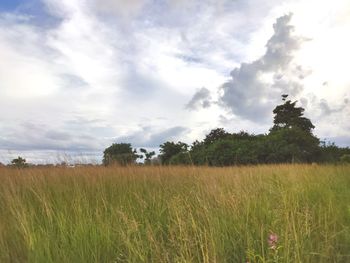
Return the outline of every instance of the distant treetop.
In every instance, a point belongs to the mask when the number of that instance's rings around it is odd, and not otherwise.
[[[285,94],[281,96],[285,104],[278,105],[273,111],[274,115],[274,125],[271,129],[271,131],[275,131],[280,129],[291,128],[298,128],[304,131],[311,133],[311,130],[315,128],[310,119],[303,117],[305,109],[301,107],[296,107],[297,101],[291,102],[291,100],[285,100],[289,96]]]

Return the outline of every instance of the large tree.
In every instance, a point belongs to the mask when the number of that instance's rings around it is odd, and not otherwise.
[[[140,157],[140,156],[136,154],[136,150],[133,150],[130,143],[114,143],[109,147],[104,150],[104,152],[103,161],[104,165],[117,164],[122,165],[126,165],[135,163],[136,159]]]
[[[287,128],[290,129],[294,128],[298,128],[306,132],[310,133],[315,127],[309,119],[304,117],[304,108],[300,107],[296,107],[297,101],[291,102],[291,100],[287,100],[288,95],[282,95],[283,104],[276,106],[273,112],[275,114],[274,119],[274,125],[271,129],[271,131],[274,131]]]
[[[267,162],[310,162],[315,161],[319,158],[320,150],[319,146],[320,142],[318,138],[313,135],[312,131],[315,127],[310,120],[304,116],[304,108],[296,106],[297,101],[291,102],[291,100],[287,100],[288,95],[282,95],[283,104],[279,105],[273,110],[274,115],[274,125],[270,130],[267,141],[271,147],[269,156]]]
[[[264,146],[266,157],[265,162],[269,163],[304,162],[313,162],[318,160],[321,154],[319,144],[320,142],[318,138],[311,133],[304,131],[297,127],[282,129],[272,132],[267,136]]]

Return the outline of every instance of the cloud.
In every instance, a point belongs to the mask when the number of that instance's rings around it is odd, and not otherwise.
[[[159,132],[151,135],[149,138],[148,143],[145,145],[148,146],[148,147],[158,145],[158,146],[162,143],[166,142],[167,141],[171,141],[182,140],[182,134],[183,136],[185,132],[189,131],[189,129],[185,127],[179,126],[174,126],[176,127],[169,128]]]
[[[107,14],[122,16],[124,19],[128,18],[128,19],[139,14],[147,3],[149,1],[145,0],[127,0],[129,1],[121,0],[93,0],[92,2],[92,6],[100,12]]]
[[[118,142],[126,142],[130,143],[135,147],[143,147],[154,148],[159,147],[159,145],[167,141],[176,141],[183,137],[184,133],[188,132],[188,128],[180,126],[173,127],[162,130],[156,130],[152,127],[148,126],[143,126],[139,131],[135,132],[130,135],[120,137],[115,139]]]
[[[46,150],[32,150],[34,149],[17,151],[17,150],[0,150],[0,162],[4,164],[8,164],[11,160],[20,156],[23,158],[25,158],[28,163],[41,164],[52,164],[65,162],[70,164],[81,163],[94,163],[98,164],[102,158],[102,152],[91,152],[83,151],[85,152],[73,151]]]
[[[36,151],[41,150],[52,151],[100,152],[111,143],[116,134],[116,132],[112,126],[101,120],[87,119],[79,117],[72,117],[72,119],[68,121],[54,125],[50,123],[43,123],[38,120],[25,121],[20,123],[16,122],[8,122],[0,128],[0,149],[18,151],[27,151],[31,150]]]
[[[291,13],[278,18],[273,26],[274,33],[268,41],[266,45],[266,51],[264,55],[258,59],[250,63],[243,63],[231,72],[231,80],[223,84],[220,89],[221,95],[219,101],[221,105],[228,109],[235,115],[251,120],[261,122],[266,121],[271,115],[272,108],[280,98],[281,93],[285,93],[296,96],[303,90],[303,85],[302,81],[311,71],[303,69],[300,65],[293,64],[294,54],[298,50],[305,39],[299,36],[293,34],[294,28],[290,23],[292,16]]]
[[[349,99],[345,98],[342,102],[341,105],[336,106],[338,107],[330,107],[328,101],[324,99],[321,99],[319,103],[319,107],[321,111],[320,117],[322,118],[326,116],[330,115],[334,113],[338,113],[343,112],[345,108],[349,105]]]
[[[212,102],[211,103],[212,98],[211,97],[210,92],[207,88],[203,87],[197,91],[193,96],[191,100],[186,104],[186,108],[189,109],[196,109],[200,107],[206,108],[210,107]]]
[[[347,26],[338,27],[333,31],[333,24],[326,22],[329,15],[328,4],[319,4],[322,8],[317,20],[308,11],[313,4],[288,0],[281,6],[280,1],[182,0],[152,1],[148,0],[35,0],[33,5],[0,12],[0,113],[0,148],[15,151],[74,151],[101,152],[117,138],[129,138],[139,146],[152,145],[156,147],[164,141],[181,139],[189,141],[196,139],[206,131],[218,125],[220,114],[226,117],[225,128],[263,132],[272,120],[268,116],[283,93],[305,98],[306,113],[313,117],[332,112],[342,119],[333,125],[332,134],[344,136],[348,129],[342,128],[348,120],[348,107],[340,110],[339,98],[349,97],[348,90],[348,53]],[[310,29],[297,34],[318,38],[318,49],[313,46],[298,59],[305,46],[314,43],[296,35],[290,15],[279,17],[272,30],[271,25],[275,18],[290,10],[294,13],[293,20],[296,29]],[[330,118],[323,118],[322,135],[328,132]],[[310,67],[305,61],[305,56],[316,62]],[[317,98],[313,101],[306,93],[316,94]],[[320,98],[327,98],[327,102],[320,106]],[[335,10],[346,10],[335,3]],[[197,110],[210,105],[210,109],[203,111]],[[230,79],[225,81],[232,68]],[[343,15],[343,19],[347,21],[349,16]],[[219,93],[214,91],[221,85]],[[311,78],[316,78],[309,86]],[[326,80],[328,85],[320,85]],[[197,109],[190,112],[185,109]]]

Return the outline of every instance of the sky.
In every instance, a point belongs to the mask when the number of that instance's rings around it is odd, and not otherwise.
[[[190,142],[202,139],[211,129],[222,127],[231,132],[245,131],[256,134],[267,133],[273,122],[272,108],[281,103],[281,94],[287,94],[305,109],[305,114],[316,126],[314,133],[321,139],[342,146],[350,146],[350,2],[346,0],[277,0],[67,0],[0,0],[0,162],[6,163],[19,155],[34,163],[69,161],[100,162],[103,150],[115,142],[129,142],[135,147],[157,149],[165,140]]]

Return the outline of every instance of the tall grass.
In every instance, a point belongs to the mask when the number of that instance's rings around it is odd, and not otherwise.
[[[148,167],[106,168],[102,167],[74,168],[31,168],[19,170],[6,168],[0,168],[0,262],[230,262],[350,262],[350,166],[279,165],[275,166],[235,167],[230,168]],[[277,246],[273,249],[267,242],[268,235],[273,233],[278,235]]]

